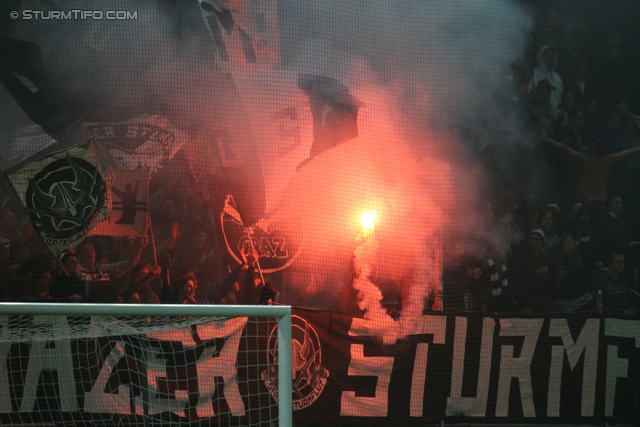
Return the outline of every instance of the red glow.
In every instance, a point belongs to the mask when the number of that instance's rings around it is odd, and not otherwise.
[[[352,94],[365,104],[358,113],[358,137],[321,153],[296,172],[296,166],[308,157],[313,139],[311,114],[296,88],[294,75],[280,81],[272,80],[273,90],[259,99],[245,100],[255,132],[263,142],[259,153],[267,186],[267,201],[270,218],[290,224],[298,236],[304,236],[304,244],[296,261],[283,272],[283,280],[288,288],[288,303],[331,309],[337,308],[345,290],[352,287],[354,250],[359,236],[374,229],[378,246],[371,281],[378,286],[391,282],[403,295],[403,313],[411,309],[409,300],[416,300],[415,312],[421,314],[424,298],[440,278],[434,258],[434,238],[457,219],[444,215],[447,206],[467,205],[459,197],[460,191],[456,189],[456,176],[460,176],[460,170],[451,170],[450,164],[428,152],[442,146],[451,146],[456,143],[445,137],[429,135],[424,131],[412,128],[397,107],[393,84],[388,87],[374,86],[350,88]],[[279,121],[277,112],[295,105],[299,120],[301,144],[291,151],[285,150],[297,140],[287,121]],[[315,291],[311,293],[306,291],[312,281]],[[464,220],[465,227],[473,227],[472,221]],[[424,93],[417,91],[416,97],[426,97]]]

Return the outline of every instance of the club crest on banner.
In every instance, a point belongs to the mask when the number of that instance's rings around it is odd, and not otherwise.
[[[300,316],[292,315],[291,321],[292,345],[292,371],[293,411],[301,410],[313,404],[321,395],[327,383],[329,372],[322,364],[322,350],[319,337],[312,325]],[[277,363],[278,359],[277,344],[278,339],[277,332],[277,325],[271,331],[268,342],[267,361],[268,369],[261,373],[261,377],[275,401],[279,401]]]
[[[263,273],[272,273],[283,270],[290,266],[299,255],[305,238],[302,233],[296,231],[299,227],[293,227],[296,219],[291,217],[291,223],[280,220],[262,219],[255,224],[245,228],[240,214],[231,195],[227,195],[224,206],[220,214],[220,222],[226,247],[229,253],[238,263],[242,263],[240,251],[243,247],[246,254],[251,254],[253,247],[258,252],[260,265]]]
[[[87,229],[95,217],[104,206],[107,192],[103,179],[95,165],[83,159],[67,155],[66,157],[49,163],[29,181],[25,198],[26,207],[34,227],[44,239],[64,240],[69,238],[80,231]]]
[[[79,243],[93,227],[108,216],[110,203],[110,186],[112,178],[108,163],[101,155],[101,151],[91,138],[83,143],[31,163],[8,175],[29,216],[35,230],[46,247],[72,247]]]

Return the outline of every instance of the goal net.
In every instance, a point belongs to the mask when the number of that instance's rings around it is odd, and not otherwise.
[[[80,426],[163,426],[202,425],[239,426],[291,426],[291,307],[285,306],[115,305],[111,304],[0,304],[0,425]]]

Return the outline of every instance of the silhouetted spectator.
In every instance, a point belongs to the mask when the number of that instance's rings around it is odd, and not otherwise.
[[[20,222],[14,211],[7,207],[0,208],[0,244],[9,244],[20,240],[28,243],[33,236],[33,230],[28,219],[25,219]]]
[[[128,283],[123,288],[121,295],[122,301],[132,301],[132,298],[142,304],[158,304],[161,302],[156,293],[152,290],[150,285],[152,280],[158,278],[160,271],[146,262],[142,262],[133,266],[130,271]]]
[[[557,124],[561,127],[567,127],[569,123],[568,122],[568,117],[571,112],[576,108],[575,95],[571,92],[565,90],[561,97],[561,101],[556,110],[556,120]]]
[[[558,89],[550,83],[547,79],[541,79],[536,85],[531,92],[529,100],[529,106],[532,116],[536,119],[546,119],[555,120],[557,115],[557,110],[555,105],[553,105],[553,93]]]
[[[12,242],[9,246],[10,265],[9,270],[12,270],[16,266],[28,260],[31,256],[31,252],[28,244],[20,240]]]
[[[590,147],[588,155],[577,151],[548,137],[547,133],[543,133],[544,140],[552,146],[563,151],[577,166],[577,170],[576,199],[586,201],[587,199],[603,201],[608,198],[608,190],[607,186],[612,168],[619,162],[633,155],[640,154],[640,147],[635,148],[611,154],[606,153],[607,148],[605,142],[600,139],[596,140]]]
[[[608,258],[609,271],[597,278],[595,288],[595,292],[602,291],[602,309],[605,314],[610,315],[620,315],[626,317],[635,317],[638,313],[638,297],[630,289],[628,281],[626,277],[623,273],[625,269],[625,259],[624,255],[618,252],[614,252]]]
[[[549,262],[542,250],[545,238],[544,233],[540,230],[534,230],[529,233],[525,242],[514,249],[509,261],[511,267],[510,276],[510,282],[517,306],[521,314],[542,313],[549,311],[548,296],[548,284]]]
[[[18,228],[18,222],[13,211],[7,208],[2,208],[4,209],[0,209],[0,244],[9,244],[19,239],[19,236],[17,232]]]
[[[277,292],[275,288],[271,282],[267,281],[260,291],[259,300],[259,305],[271,305],[278,302],[279,293]]]
[[[592,83],[587,78],[588,65],[585,58],[576,58],[573,62],[570,77],[564,75],[564,84],[565,90],[574,94],[576,103],[582,107],[586,99],[593,95]]]
[[[503,313],[512,311],[514,307],[514,300],[510,291],[507,266],[504,255],[496,241],[492,238],[481,237],[477,242],[477,249],[466,257],[465,275],[468,279],[465,302],[467,310],[473,310],[485,313]]]
[[[558,236],[556,231],[554,218],[555,212],[552,208],[547,207],[537,211],[533,219],[531,227],[532,230],[538,229],[543,231],[545,239],[543,249],[552,247],[558,239]]]
[[[78,259],[78,264],[81,269],[81,277],[88,283],[89,295],[95,297],[101,297],[97,294],[102,294],[109,289],[98,289],[97,283],[107,284],[110,289],[116,292],[105,292],[110,295],[106,297],[111,300],[111,295],[115,298],[117,295],[118,285],[115,281],[129,271],[138,260],[143,249],[148,243],[148,237],[144,237],[136,240],[135,246],[128,258],[123,261],[114,263],[98,264],[96,252],[93,243],[86,241],[81,244],[76,252]]]
[[[589,145],[593,144],[596,140],[601,139],[605,145],[605,154],[614,154],[623,150],[623,146],[621,136],[622,122],[620,114],[614,111],[610,111],[605,114],[605,122],[595,128],[589,136]]]
[[[175,304],[217,304],[233,289],[240,274],[244,270],[248,268],[248,264],[243,263],[230,272],[221,283],[213,287],[203,295],[196,295],[196,285],[190,275],[181,275],[172,283],[170,288],[165,287],[162,294],[167,295],[167,302]]]
[[[586,126],[585,133],[586,137],[587,135],[586,144],[589,145],[593,142],[590,138],[590,136],[596,128],[598,128],[603,122],[603,116],[598,99],[594,97],[586,98],[582,104],[585,115],[585,120]]]
[[[239,303],[242,304],[254,305],[259,304],[260,297],[260,293],[263,287],[262,279],[256,272],[256,266],[254,262],[248,269],[245,279],[244,284],[241,288],[239,295]]]
[[[595,254],[597,260],[604,262],[607,256],[613,252],[619,252],[626,256],[628,262],[632,259],[633,255],[637,253],[640,248],[640,239],[638,239],[636,233],[629,225],[622,215],[623,213],[623,202],[621,196],[613,196],[606,201],[606,214],[595,221],[592,228],[593,244],[596,251]]]
[[[49,270],[42,268],[35,268],[31,274],[31,282],[26,287],[25,292],[21,300],[29,302],[31,301],[36,302],[50,301],[52,297],[49,292],[49,286],[52,278]]]
[[[80,301],[83,297],[87,295],[86,282],[79,277],[77,273],[78,268],[76,256],[70,252],[65,252],[60,257],[60,261],[61,265],[57,272],[52,279],[50,290],[51,296],[55,299],[69,299],[73,301]]]
[[[585,114],[583,110],[579,109],[574,109],[568,113],[568,126],[572,139],[571,144],[568,144],[569,147],[584,153],[588,153],[588,147],[585,135],[586,126],[585,119]]]
[[[549,271],[550,285],[550,295],[552,302],[552,310],[558,312],[573,312],[581,309],[590,308],[594,308],[591,302],[592,298],[591,294],[592,290],[588,283],[588,270],[583,264],[580,256],[576,250],[575,242],[573,236],[569,234],[563,234],[559,239],[549,255],[550,261]]]

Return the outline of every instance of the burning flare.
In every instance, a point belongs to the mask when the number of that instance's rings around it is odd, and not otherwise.
[[[365,234],[374,230],[377,217],[377,215],[375,211],[371,211],[362,215],[361,220],[363,229],[365,233]]]

